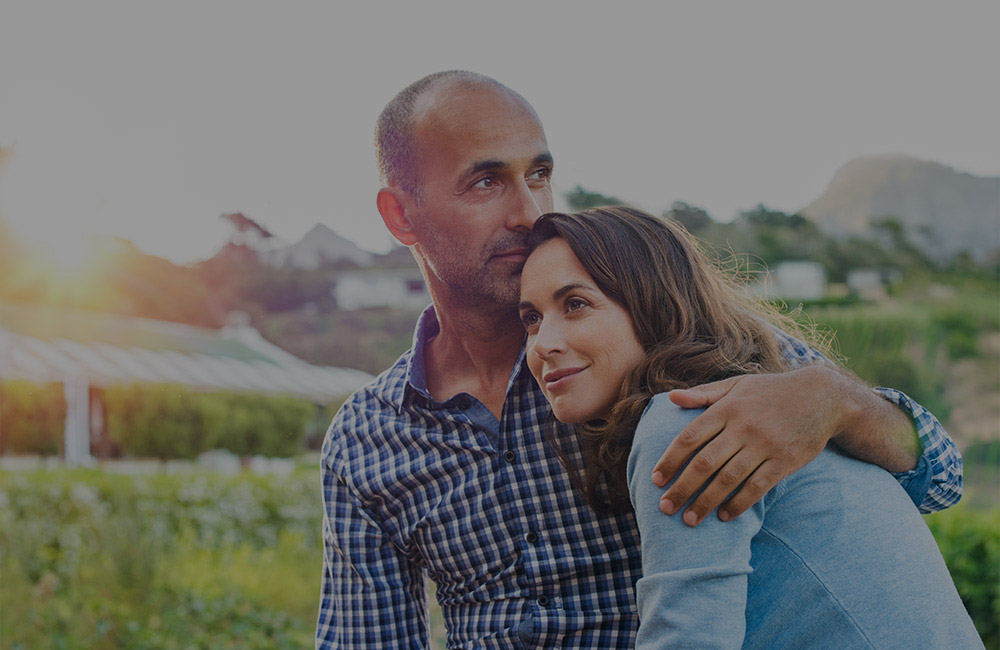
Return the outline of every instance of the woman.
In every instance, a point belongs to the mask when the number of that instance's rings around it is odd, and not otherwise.
[[[642,542],[643,576],[635,586],[641,624],[636,648],[763,648],[982,648],[930,533],[900,485],[887,472],[827,449],[808,466],[782,481],[752,508],[732,523],[708,517],[695,529],[659,512],[660,489],[649,478],[662,450],[700,411],[679,409],[670,402],[665,392],[740,374],[778,372],[786,367],[777,342],[775,318],[747,301],[704,259],[683,229],[631,208],[617,207],[542,216],[532,233],[534,249],[523,268],[520,313],[527,332],[527,363],[560,421],[577,424],[584,460],[582,471],[565,461],[590,503],[597,508],[634,508]]]

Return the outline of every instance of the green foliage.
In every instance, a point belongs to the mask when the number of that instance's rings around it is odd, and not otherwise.
[[[604,195],[597,192],[592,192],[585,189],[581,186],[577,185],[574,189],[566,193],[565,197],[571,209],[575,211],[580,211],[591,208],[612,205],[619,205],[624,203],[619,197]]]
[[[973,357],[978,354],[978,338],[981,327],[974,315],[961,311],[945,311],[935,315],[934,320],[935,325],[943,330],[946,344],[950,357],[954,359]]]
[[[108,436],[127,454],[142,457],[173,458],[193,458],[202,452],[217,448],[228,450],[239,455],[291,456],[302,451],[306,426],[314,416],[314,408],[310,402],[301,399],[225,392],[197,392],[181,386],[159,384],[110,388],[105,392]]]
[[[319,591],[321,501],[315,470],[285,478],[244,476],[227,478],[204,474],[131,477],[81,470],[70,472],[0,473],[0,607],[5,648],[115,649],[120,648],[298,648],[311,646]]]
[[[976,512],[959,506],[927,517],[927,522],[936,540],[962,599],[987,647],[994,650],[1000,649],[1000,511]]]
[[[0,452],[47,455],[58,455],[62,449],[66,410],[62,384],[45,384],[16,380],[0,381]]]
[[[203,473],[130,477],[87,470],[55,472],[0,472],[0,607],[3,614],[3,647],[84,649],[149,648],[310,648],[318,603],[322,506],[317,471],[311,470],[288,477],[221,477]],[[977,512],[961,506],[926,518],[962,597],[988,648],[1000,649],[997,568],[1000,564],[1000,511]],[[433,647],[443,647],[440,611],[432,605]]]
[[[179,385],[152,384],[111,387],[105,393],[107,434],[126,454],[142,457],[173,458],[193,458],[205,451],[214,448],[227,416],[222,402],[211,398],[208,394],[198,393]]]

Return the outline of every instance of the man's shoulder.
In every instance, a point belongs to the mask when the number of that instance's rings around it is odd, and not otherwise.
[[[398,412],[402,406],[405,397],[412,352],[412,348],[401,355],[394,364],[379,374],[368,383],[355,390],[345,401],[334,417],[331,428],[339,423],[345,424],[353,419],[365,419],[375,417],[387,412]]]

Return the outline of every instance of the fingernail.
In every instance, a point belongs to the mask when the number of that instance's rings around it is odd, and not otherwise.
[[[659,471],[655,471],[652,476],[652,480],[655,485],[662,487],[664,483],[664,478],[663,474]]]
[[[675,507],[672,501],[668,499],[662,499],[660,503],[660,507],[662,511],[669,515],[673,515],[675,511]]]
[[[683,521],[689,526],[693,526],[697,525],[698,521],[698,517],[696,513],[689,510],[684,513],[683,517]]]
[[[718,513],[718,517],[721,521],[725,522],[730,520],[732,518],[731,517],[728,511],[724,510],[720,510]]]

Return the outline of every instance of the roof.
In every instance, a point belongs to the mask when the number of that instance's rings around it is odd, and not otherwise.
[[[311,365],[263,339],[255,329],[247,325],[231,326],[216,330],[156,320],[60,309],[42,306],[0,302],[0,378],[61,382],[68,379],[81,380],[99,387],[140,382],[175,383],[198,389],[214,389],[292,395],[323,403],[351,392],[372,379],[371,374],[355,369]]]

